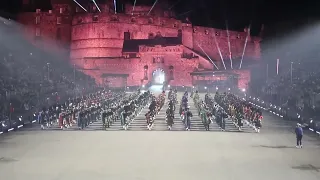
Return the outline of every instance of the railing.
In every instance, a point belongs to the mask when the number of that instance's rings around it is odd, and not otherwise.
[[[283,118],[287,120],[295,121],[303,127],[319,135],[320,135],[320,128],[317,123],[317,122],[311,119],[304,119],[301,114],[301,113],[296,111],[289,108],[279,106],[263,100],[262,98],[253,96],[246,96],[246,98],[245,99],[251,104],[257,107],[275,115],[281,118]]]

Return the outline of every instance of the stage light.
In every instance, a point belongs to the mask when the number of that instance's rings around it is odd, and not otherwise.
[[[165,80],[165,75],[163,74],[159,74],[155,76],[155,80],[158,82],[156,83],[163,84]]]
[[[99,12],[101,12],[101,11],[95,0],[92,0]]]
[[[115,15],[117,12],[116,0],[114,0],[114,7]]]
[[[216,87],[216,90],[218,90],[218,87]]]
[[[207,89],[207,87],[205,87],[203,88]]]
[[[245,92],[247,90],[243,88],[242,91]]]
[[[228,91],[230,91],[230,88],[228,88]]]
[[[168,85],[168,88],[170,88],[170,85]]]
[[[78,2],[76,1],[78,0],[73,0],[74,2],[86,12],[88,11]]]
[[[158,0],[156,0],[149,11],[147,15],[149,15],[151,11],[152,11],[156,4],[157,4]]]
[[[146,85],[142,85],[143,89],[145,86]]]

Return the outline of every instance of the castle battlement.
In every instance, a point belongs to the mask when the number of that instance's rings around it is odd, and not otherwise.
[[[180,29],[188,31],[192,30],[193,34],[197,36],[203,36],[208,37],[216,36],[216,38],[227,38],[227,30],[221,29],[198,26],[194,26],[190,23],[185,23],[181,21],[168,16],[166,17],[147,15],[133,15],[129,13],[124,14],[120,13],[116,14],[108,12],[94,13],[74,13],[71,18],[66,18],[66,16],[71,16],[73,10],[66,10],[69,5],[56,5],[56,9],[45,12],[40,11],[32,13],[33,12],[27,12],[28,16],[39,17],[51,22],[55,19],[52,18],[58,18],[62,19],[61,24],[70,24],[70,20],[72,20],[72,25],[75,26],[84,24],[97,23],[123,24],[136,25],[140,25],[157,26],[165,28]],[[245,40],[247,36],[247,32],[243,32],[233,31],[229,30],[229,39],[234,39]],[[262,38],[258,37],[254,37],[250,35],[249,38],[249,42],[257,41],[260,42]],[[64,8],[61,11],[60,8]],[[26,15],[24,12],[22,15]],[[132,7],[131,5],[127,7]]]
[[[74,19],[73,17],[72,25],[76,25],[88,23],[123,23],[133,25],[143,25],[158,26],[167,28],[180,29],[182,28],[182,22],[173,18],[162,17],[148,16],[139,16],[124,14],[120,14],[100,13],[88,13],[84,14],[75,14]]]
[[[222,29],[212,28],[197,26],[193,26],[193,33],[198,36],[204,36],[211,37],[215,36],[218,39],[223,38],[227,39],[228,38],[228,34],[227,30]],[[231,39],[235,40],[236,39],[241,40],[245,40],[248,34],[247,32],[243,32],[233,31],[229,30],[229,37],[230,41]],[[258,37],[254,37],[253,39],[253,36],[249,35],[249,42],[258,41],[260,42],[260,38]]]
[[[169,79],[172,85],[192,85],[191,72],[202,70],[214,70],[212,59],[220,68],[222,59],[227,60],[231,56],[235,63],[242,57],[246,39],[248,32],[229,31],[229,38],[226,30],[208,27],[193,26],[191,22],[176,19],[173,12],[159,4],[149,14],[150,6],[135,6],[134,11],[132,5],[126,4],[123,13],[115,13],[113,1],[109,1],[105,4],[99,4],[100,12],[91,1],[82,5],[89,12],[85,11],[70,0],[52,0],[52,10],[46,11],[39,9],[34,12],[22,12],[18,17],[18,21],[23,24],[25,34],[28,40],[40,48],[59,54],[59,52],[69,53],[70,63],[75,64],[102,84],[106,73],[113,77],[117,74],[128,74],[129,85],[140,85],[152,78],[152,72],[158,68],[162,68],[166,72],[171,74]],[[249,36],[244,55],[244,59],[259,60],[261,55],[260,48],[261,37]],[[143,67],[149,67],[148,71]],[[244,82],[241,87],[245,88]]]

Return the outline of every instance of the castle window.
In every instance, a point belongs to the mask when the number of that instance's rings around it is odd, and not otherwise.
[[[161,21],[160,25],[164,26],[165,25],[165,21]]]
[[[64,11],[64,8],[60,7],[59,12],[61,15]]]
[[[61,24],[62,20],[62,18],[61,17],[57,17],[57,24]]]
[[[96,13],[97,11],[97,10],[96,6],[93,6],[92,8],[92,12]]]
[[[82,18],[79,18],[77,21],[78,24],[81,24],[83,22]]]
[[[136,19],[135,18],[131,18],[131,22],[134,22],[132,23],[136,22]]]
[[[154,38],[154,34],[153,33],[149,33],[148,38],[149,39],[153,39]]]
[[[151,24],[153,23],[153,19],[151,18],[149,18],[148,23]]]
[[[215,32],[215,35],[218,36],[221,34],[219,32]]]
[[[41,36],[41,33],[40,28],[36,28],[35,35],[37,37]]]
[[[93,18],[93,22],[98,22],[98,15],[94,15]]]
[[[34,23],[39,24],[40,24],[40,16],[37,16],[36,18],[36,22]]]
[[[240,34],[237,34],[237,38],[240,39]]]
[[[80,12],[80,10],[78,6],[76,8],[76,13]]]
[[[197,31],[197,29],[195,28],[193,28],[193,32],[196,33]]]
[[[118,17],[116,16],[112,16],[111,19],[111,21],[118,21]]]
[[[205,30],[205,34],[208,35],[209,34],[208,30]]]
[[[174,23],[173,27],[176,28],[178,26],[177,23]]]

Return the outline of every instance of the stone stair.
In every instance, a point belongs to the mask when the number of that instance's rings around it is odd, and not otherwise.
[[[154,126],[152,130],[163,131],[169,130],[168,129],[168,127],[166,121],[166,111],[168,107],[167,101],[166,100],[165,104],[159,112],[159,114],[155,116]]]
[[[131,121],[129,125],[128,130],[133,131],[141,131],[148,130],[147,128],[147,124],[145,115],[149,110],[149,105],[145,106],[141,111],[134,119],[134,120]]]
[[[189,102],[190,110],[193,116],[191,119],[191,125],[190,130],[193,131],[205,131],[205,128],[200,117],[199,116],[198,111],[194,104],[192,99],[190,98]]]

